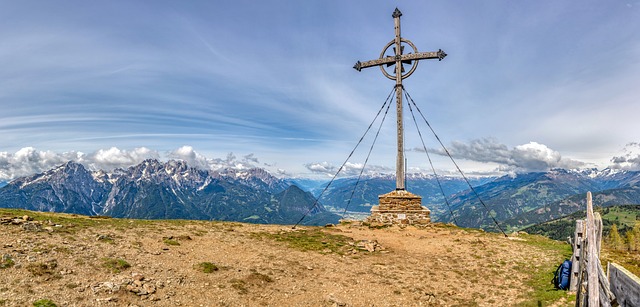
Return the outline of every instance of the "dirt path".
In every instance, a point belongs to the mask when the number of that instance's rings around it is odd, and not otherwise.
[[[0,255],[14,263],[0,270],[0,306],[29,306],[38,299],[50,299],[59,306],[480,306],[512,306],[523,299],[522,294],[529,290],[523,281],[528,276],[523,269],[548,261],[548,254],[518,240],[508,239],[497,235],[445,226],[432,226],[424,229],[408,228],[371,229],[346,225],[332,228],[304,228],[293,233],[289,227],[230,223],[188,222],[111,222],[107,220],[92,226],[57,225],[45,222],[37,229],[11,224],[0,225]],[[316,250],[290,247],[292,235],[318,234],[339,234],[322,239],[327,248]],[[205,274],[197,265],[205,262],[214,263],[218,270]]]

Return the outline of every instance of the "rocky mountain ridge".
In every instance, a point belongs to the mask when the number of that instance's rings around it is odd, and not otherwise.
[[[87,170],[84,166],[75,162],[69,162],[43,173],[16,179],[0,189],[0,207],[25,209],[49,212],[60,212],[119,217],[153,219],[193,219],[243,221],[262,223],[295,223],[314,202],[312,197],[286,181],[275,177],[262,169],[207,171],[188,166],[186,162],[173,160],[164,163],[153,159],[149,159],[126,169],[118,169],[111,172]],[[327,212],[319,203],[307,221],[319,223],[337,222],[338,217]],[[298,201],[291,205],[289,197],[294,198]]]

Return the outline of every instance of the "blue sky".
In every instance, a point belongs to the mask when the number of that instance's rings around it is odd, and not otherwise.
[[[397,5],[402,12],[402,34],[422,51],[444,50],[449,56],[442,61],[423,61],[404,85],[463,168],[472,175],[548,169],[552,167],[640,168],[640,120],[640,1],[236,1],[0,1],[0,180],[37,172],[67,160],[77,160],[93,168],[112,168],[134,164],[145,158],[180,158],[207,168],[260,166],[280,175],[314,176],[331,174],[342,163],[376,114],[394,84],[373,67],[357,73],[352,67],[357,60],[377,59],[383,46],[393,38],[392,12]],[[389,114],[370,160],[370,170],[394,171],[394,114]],[[410,171],[429,169],[412,121],[407,121],[406,148]],[[436,168],[445,173],[454,168],[440,156],[435,139],[426,137],[427,147],[434,148]],[[346,171],[357,172],[372,141],[368,137]]]

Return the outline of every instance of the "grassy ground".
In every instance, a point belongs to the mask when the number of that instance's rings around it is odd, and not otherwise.
[[[632,228],[638,220],[637,221],[637,217],[640,216],[640,206],[625,205],[627,206],[619,206],[604,208],[597,208],[601,213],[603,220],[607,220],[611,222],[616,224],[620,228]]]
[[[565,302],[564,306],[575,306],[575,294],[565,291],[555,289],[551,282],[554,273],[560,263],[566,259],[571,259],[572,253],[571,246],[565,242],[555,241],[539,235],[526,235],[523,244],[544,250],[551,256],[550,260],[544,263],[533,264],[529,263],[524,265],[524,269],[530,272],[530,278],[524,282],[533,289],[531,292],[522,294],[527,299],[519,306],[547,306],[554,302]]]
[[[555,290],[550,281],[557,266],[572,253],[568,244],[533,235],[522,235],[506,238],[502,235],[447,225],[433,224],[424,229],[412,228],[371,229],[356,225],[343,225],[336,227],[304,227],[293,231],[286,226],[179,220],[163,221],[99,218],[74,215],[0,209],[0,218],[28,216],[44,226],[57,224],[61,227],[35,232],[23,230],[19,226],[3,225],[1,230],[11,234],[0,241],[3,253],[10,254],[12,258],[3,259],[1,282],[29,288],[29,292],[0,289],[0,306],[34,301],[54,295],[58,304],[73,306],[74,301],[84,303],[100,301],[107,305],[145,303],[127,290],[135,285],[130,276],[142,274],[144,283],[159,285],[155,293],[145,298],[160,306],[173,306],[177,303],[197,306],[207,301],[225,301],[227,305],[244,305],[313,302],[319,306],[346,303],[353,306],[415,305],[470,306],[569,306],[576,299],[564,291]],[[107,282],[118,283],[129,280],[120,290],[110,294],[101,290]],[[24,279],[25,274],[39,281],[33,284]],[[202,289],[212,287],[212,291],[203,294]]]
[[[640,276],[640,251],[616,250],[611,249],[607,244],[605,244],[601,253],[601,260],[602,266],[606,269],[608,262],[613,262],[621,265],[631,272],[637,276]]]

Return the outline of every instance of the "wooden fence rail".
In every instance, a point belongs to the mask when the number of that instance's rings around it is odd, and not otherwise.
[[[613,263],[609,263],[608,268],[609,278],[611,289],[617,300],[617,303],[621,306],[640,306],[640,279],[620,265]]]
[[[576,221],[576,229],[573,243],[572,270],[570,285],[570,291],[577,291],[576,306],[631,306],[640,307],[640,279],[619,265],[610,262],[607,269],[608,275],[605,274],[600,261],[600,253],[603,225],[599,212],[593,212],[592,195],[588,191],[587,196],[587,219]]]

